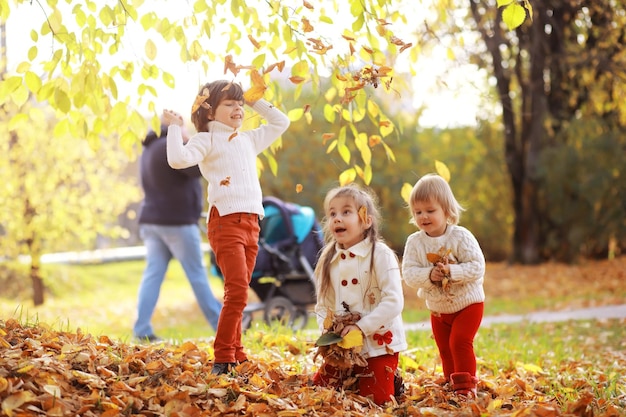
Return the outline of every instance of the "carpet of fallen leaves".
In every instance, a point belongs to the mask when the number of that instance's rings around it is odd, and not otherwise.
[[[289,338],[264,345],[264,352],[252,352],[249,361],[240,364],[231,376],[211,376],[212,358],[211,340],[166,344],[140,345],[115,341],[106,336],[95,337],[79,332],[56,331],[44,325],[27,326],[10,319],[0,322],[0,416],[16,417],[31,416],[166,416],[178,417],[221,416],[429,416],[437,417],[464,416],[560,417],[565,416],[592,417],[614,417],[626,415],[623,397],[611,403],[594,396],[593,386],[581,378],[572,385],[572,395],[566,399],[556,399],[548,394],[546,388],[556,383],[540,373],[521,373],[503,370],[500,374],[480,380],[478,398],[464,401],[454,396],[435,374],[418,369],[404,373],[405,394],[382,408],[353,393],[312,386],[309,380],[315,365],[312,360],[315,348],[312,344],[290,343]],[[578,283],[609,288],[609,292],[624,297],[624,265],[609,270],[604,263],[595,264],[588,272],[579,268],[557,273],[536,266],[520,279],[533,291],[545,290],[545,275],[569,277],[570,281],[565,289],[548,283],[550,291],[577,291]],[[617,369],[626,369],[626,353],[614,352],[610,359]],[[610,274],[613,278],[598,283],[598,275]],[[567,366],[578,366],[576,357]],[[597,369],[598,377],[602,381],[603,370]],[[533,283],[544,280],[544,286]],[[502,278],[502,285],[506,285],[507,278]],[[610,297],[603,297],[610,304]]]

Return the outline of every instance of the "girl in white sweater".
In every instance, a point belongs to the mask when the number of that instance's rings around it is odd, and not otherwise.
[[[358,381],[358,393],[363,396],[371,396],[375,403],[382,404],[401,392],[401,378],[396,375],[399,353],[407,348],[401,313],[404,301],[399,263],[396,255],[383,241],[379,233],[379,214],[373,195],[354,185],[334,188],[328,193],[324,202],[325,217],[324,224],[326,243],[316,267],[315,274],[317,293],[316,313],[320,330],[326,332],[325,322],[333,316],[349,312],[354,319],[342,328],[340,336],[345,336],[353,330],[363,335],[362,353],[367,363],[348,369],[341,369],[331,364],[327,357],[313,379],[315,385],[342,387],[344,382],[355,376]]]
[[[418,289],[417,295],[425,300],[427,308],[431,311],[431,323],[434,336],[440,354],[445,379],[452,384],[452,388],[458,395],[469,396],[476,395],[476,361],[473,342],[482,320],[485,296],[483,286],[485,267],[485,259],[477,240],[469,230],[458,225],[460,214],[463,209],[457,201],[448,183],[441,177],[435,174],[427,174],[415,184],[409,199],[412,221],[420,230],[407,237],[402,264],[403,279],[409,286]]]
[[[247,303],[248,290],[258,251],[259,220],[264,214],[261,188],[257,173],[257,155],[266,149],[285,132],[290,123],[286,115],[263,99],[247,104],[268,122],[254,129],[241,131],[244,118],[244,96],[241,85],[222,80],[209,83],[201,87],[193,106],[191,118],[198,133],[193,136],[184,145],[181,128],[183,121],[181,116],[171,111],[164,111],[164,119],[169,126],[167,140],[167,158],[171,167],[180,169],[198,165],[203,176],[208,182],[209,215],[208,220],[208,238],[218,265],[224,277],[224,300],[214,342],[214,352],[215,358],[212,373],[217,375],[229,373],[235,365],[248,360],[241,341],[242,329],[241,324],[243,311]]]

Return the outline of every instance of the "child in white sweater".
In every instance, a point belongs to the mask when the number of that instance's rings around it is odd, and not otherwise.
[[[403,280],[410,286],[418,289],[417,295],[424,299],[427,307],[431,312],[431,323],[434,337],[439,350],[445,379],[450,382],[455,393],[464,396],[475,396],[477,383],[476,364],[473,341],[483,317],[485,295],[483,287],[485,264],[484,255],[476,239],[470,231],[458,225],[460,213],[463,209],[457,201],[448,183],[439,175],[427,174],[418,181],[411,192],[409,203],[413,222],[420,230],[407,237],[402,264]]]
[[[243,311],[247,303],[248,289],[258,252],[259,220],[264,214],[261,189],[256,166],[257,155],[266,149],[285,132],[290,123],[286,115],[262,98],[254,103],[245,102],[268,122],[253,130],[240,131],[244,118],[244,97],[241,85],[222,80],[206,84],[201,88],[192,108],[192,121],[198,132],[184,145],[181,128],[183,121],[179,114],[166,110],[163,116],[168,125],[167,156],[170,166],[180,169],[198,164],[203,177],[208,181],[209,216],[208,221],[208,239],[224,278],[224,301],[218,324],[214,345],[215,358],[212,373],[217,375],[229,373],[235,365],[247,360],[241,340],[242,331],[241,324]]]

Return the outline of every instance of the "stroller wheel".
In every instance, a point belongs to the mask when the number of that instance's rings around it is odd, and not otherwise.
[[[297,308],[295,312],[295,315],[293,320],[291,324],[291,328],[294,330],[301,330],[305,328],[307,324],[308,320],[308,313],[305,309],[301,308]]]
[[[290,300],[282,296],[271,297],[265,304],[264,315],[264,320],[269,324],[275,321],[279,321],[282,325],[291,327],[294,321],[296,313],[296,307]]]
[[[242,330],[244,331],[249,329],[251,325],[252,319],[252,314],[244,311],[244,313],[242,319]]]

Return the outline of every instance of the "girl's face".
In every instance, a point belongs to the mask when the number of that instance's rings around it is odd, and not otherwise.
[[[447,225],[447,217],[441,205],[435,200],[431,199],[426,201],[417,201],[412,204],[412,212],[416,225],[429,236],[436,237],[443,235],[445,233]]]
[[[335,197],[330,202],[327,213],[330,231],[341,248],[345,249],[350,248],[364,239],[364,232],[371,227],[372,223],[371,217],[367,215],[366,222],[361,222],[358,211],[353,198],[347,197]]]
[[[215,110],[213,116],[212,120],[220,122],[236,130],[242,126],[244,114],[244,102],[239,100],[225,99],[220,102],[220,103]],[[211,117],[211,113],[209,111],[209,117]]]

